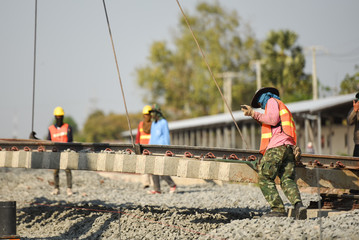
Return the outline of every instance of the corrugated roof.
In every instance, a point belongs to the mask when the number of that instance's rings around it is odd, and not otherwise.
[[[306,112],[313,113],[321,111],[325,109],[341,105],[345,103],[349,103],[353,101],[355,98],[355,93],[351,93],[351,94],[342,95],[323,98],[316,100],[307,100],[290,103],[286,104],[289,109],[292,113],[297,113]]]
[[[293,114],[308,113],[313,114],[329,108],[341,105],[346,103],[350,103],[355,97],[355,92],[350,94],[342,95],[323,98],[316,100],[307,100],[290,103],[286,104],[286,105]],[[224,124],[227,124],[233,122],[231,115],[228,113],[223,113],[215,115],[205,116],[189,119],[174,121],[169,122],[169,129],[174,130],[194,128]],[[242,111],[234,111],[233,114],[234,117],[237,122],[244,121],[248,121],[252,120],[252,119],[244,115]],[[129,136],[129,131],[125,131],[127,132],[123,132],[123,136]],[[133,131],[133,135],[137,134],[137,129]],[[262,109],[256,110],[257,111],[263,111]]]

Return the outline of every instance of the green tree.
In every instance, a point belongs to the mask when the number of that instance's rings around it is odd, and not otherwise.
[[[164,41],[157,41],[152,44],[147,65],[136,69],[138,85],[149,91],[145,97],[144,101],[161,103],[169,118],[175,116],[176,119],[213,114],[223,112],[223,101],[212,79],[188,28],[183,17],[181,16],[178,29],[173,35],[173,44],[168,44]],[[241,72],[242,76],[234,82],[232,91],[233,103],[232,109],[239,109],[240,103],[249,102],[255,89],[255,81],[248,81],[249,76],[253,78],[253,73],[250,69],[249,62],[259,54],[258,45],[249,26],[244,24],[240,25],[239,17],[236,11],[227,11],[220,6],[218,2],[211,4],[203,2],[198,4],[195,15],[186,15],[200,45],[205,53],[209,64],[215,76],[221,73],[230,71],[235,72]],[[223,86],[223,78],[217,78],[219,86]]]
[[[304,73],[305,62],[305,58],[302,52],[302,48],[296,44],[298,36],[295,32],[288,30],[280,30],[278,31],[270,31],[267,38],[262,44],[262,84],[264,86],[272,86],[278,88],[282,100],[286,102],[291,102],[301,100],[310,99],[312,95],[311,75]]]
[[[341,88],[340,93],[343,94],[347,94],[359,91],[359,65],[356,65],[355,68],[356,72],[355,74],[351,76],[348,74],[347,74],[342,82],[341,81],[340,88]]]
[[[114,140],[118,141],[122,140],[121,135],[122,132],[128,130],[128,125],[126,115],[120,115],[112,113],[105,115],[102,110],[97,110],[89,116],[79,137],[80,141],[91,142],[99,142],[114,141]],[[129,119],[130,117],[131,127],[136,128],[138,124],[142,119],[142,114],[130,114]]]

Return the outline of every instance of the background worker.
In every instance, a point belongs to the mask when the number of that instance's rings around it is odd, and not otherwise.
[[[315,152],[313,147],[313,143],[312,142],[308,142],[306,148],[306,153],[310,154],[314,154]]]
[[[170,145],[170,138],[168,124],[167,120],[164,117],[159,106],[157,104],[153,104],[151,114],[153,119],[151,129],[151,136],[149,144],[158,145]],[[156,175],[152,175],[153,184],[154,186],[154,190],[148,192],[151,194],[161,194],[160,181],[160,176]],[[166,182],[170,187],[170,193],[174,193],[176,190],[176,185],[170,176],[161,176],[161,179],[165,180]]]
[[[70,125],[66,123],[63,122],[64,114],[64,110],[60,107],[56,107],[54,110],[55,124],[50,126],[49,129],[48,133],[48,137],[47,139],[52,141],[55,142],[72,142],[73,140],[72,129]],[[72,195],[72,175],[71,170],[67,169],[64,171],[66,172],[67,182],[67,194],[68,196]],[[57,195],[60,193],[59,186],[59,169],[55,169],[54,172],[54,182],[55,188],[52,193],[53,195]]]
[[[138,126],[136,138],[135,144],[149,144],[150,139],[151,135],[151,127],[152,123],[151,118],[151,113],[152,107],[149,105],[145,105],[142,112],[143,114],[143,121],[140,122]],[[144,188],[148,188],[150,185],[150,174],[143,174],[143,182]]]
[[[294,206],[295,216],[296,219],[306,219],[306,209],[303,205],[298,187],[295,181],[295,154],[293,150],[296,145],[296,130],[292,115],[289,110],[280,99],[278,89],[267,87],[258,90],[252,99],[251,106],[243,105],[241,109],[245,116],[250,116],[262,125],[260,152],[263,156],[259,166],[259,186],[265,198],[270,205],[272,211],[262,217],[288,217],[274,181],[277,175],[279,177],[281,186],[290,203]],[[265,109],[264,114],[254,111],[251,107]]]
[[[359,157],[359,91],[355,96],[355,100],[353,100],[353,107],[349,112],[348,118],[348,122],[350,125],[354,125],[354,141],[355,145],[353,153],[353,157]],[[355,190],[351,189],[350,192],[351,193],[355,194],[359,194],[359,190]]]

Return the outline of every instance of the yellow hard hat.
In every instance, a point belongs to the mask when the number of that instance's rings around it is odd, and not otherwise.
[[[149,105],[145,105],[147,106],[144,106],[142,113],[145,114],[150,114],[150,111],[152,111],[152,107]]]
[[[64,111],[62,107],[56,107],[54,110],[54,116],[64,116]]]

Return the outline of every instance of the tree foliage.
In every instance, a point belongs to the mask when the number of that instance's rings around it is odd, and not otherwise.
[[[255,73],[252,67],[252,60],[261,59],[262,79],[262,86],[273,86],[279,89],[282,101],[289,102],[312,98],[311,76],[304,73],[305,59],[301,48],[297,43],[298,35],[290,30],[271,31],[266,39],[260,44],[255,38],[249,26],[243,23],[236,11],[229,11],[221,7],[218,1],[212,4],[204,2],[199,3],[193,15],[186,13],[192,29],[205,55],[219,86],[223,88],[223,79],[220,74],[228,72],[240,73],[239,77],[235,78],[232,87],[232,110],[238,110],[241,104],[250,102],[256,89]],[[223,101],[192,36],[183,17],[180,16],[177,30],[173,32],[171,44],[164,41],[155,41],[151,46],[146,65],[136,68],[137,83],[140,87],[148,91],[143,100],[148,103],[159,103],[169,120],[175,120],[219,113],[223,111]],[[121,140],[121,132],[128,130],[126,115],[106,114],[101,111],[96,111],[88,117],[81,135],[81,141],[92,142],[98,142],[116,140]],[[142,113],[130,116],[132,128],[136,128],[138,123],[142,120]]]
[[[340,88],[341,89],[340,92],[342,94],[347,94],[359,91],[359,65],[356,65],[355,67],[356,73],[351,76],[348,74],[346,75],[344,79],[341,83]]]
[[[138,84],[143,88],[148,90],[144,102],[155,102],[165,104],[165,108],[170,117],[183,118],[214,114],[223,112],[223,102],[216,86],[210,75],[206,65],[188,28],[183,17],[181,17],[177,31],[173,35],[173,44],[168,44],[164,41],[157,41],[152,44],[147,65],[136,69]],[[224,80],[217,75],[226,72],[241,72],[242,76],[233,83],[232,95],[233,99],[233,109],[239,109],[239,105],[250,100],[255,89],[255,81],[248,81],[248,76],[253,76],[253,71],[250,71],[249,61],[258,55],[257,42],[254,37],[249,26],[240,24],[240,18],[235,11],[228,12],[220,6],[218,2],[211,4],[203,2],[198,4],[195,15],[187,15],[188,20],[205,54],[212,71],[217,78],[218,84],[221,88]]]
[[[302,52],[302,48],[296,44],[298,36],[295,32],[288,30],[280,30],[278,31],[270,31],[267,38],[262,44],[262,52],[263,54],[261,64],[262,62],[262,86],[272,86],[278,88],[282,100],[286,102],[291,102],[300,100],[311,99],[312,93],[311,76],[304,73],[305,62],[305,58]]]
[[[91,142],[119,141],[122,141],[121,132],[128,130],[128,124],[126,115],[122,115],[111,113],[105,115],[103,111],[97,110],[90,115],[87,120],[84,126],[82,133],[78,136],[78,141]],[[136,128],[138,124],[142,119],[142,114],[130,114],[129,118],[131,123],[131,128]]]

